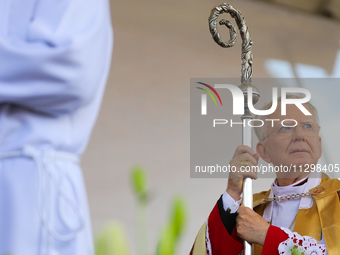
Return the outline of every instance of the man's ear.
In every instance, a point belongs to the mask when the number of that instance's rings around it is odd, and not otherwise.
[[[262,142],[258,142],[256,146],[257,153],[259,153],[260,157],[265,161],[268,163],[272,163],[270,162],[272,161],[265,148],[264,141],[260,141]]]

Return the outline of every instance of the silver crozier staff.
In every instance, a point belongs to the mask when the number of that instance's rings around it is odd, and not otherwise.
[[[229,28],[230,35],[230,39],[228,42],[224,42],[219,35],[217,28],[217,21],[220,14],[225,13],[229,13],[236,21],[242,40],[242,46],[241,63],[242,67],[241,72],[241,84],[239,87],[242,91],[244,95],[244,114],[241,118],[247,125],[243,125],[242,138],[242,144],[247,146],[252,147],[252,129],[247,123],[251,119],[253,118],[248,108],[247,99],[248,88],[251,87],[253,94],[252,93],[253,105],[257,102],[260,96],[258,89],[255,86],[251,85],[252,69],[252,43],[246,22],[239,10],[229,5],[224,3],[212,9],[209,19],[209,28],[214,40],[222,47],[227,48],[234,46],[237,37],[237,33],[233,24],[229,21],[224,19],[220,20],[219,24],[224,25]],[[252,181],[250,178],[246,178],[244,182],[243,199],[243,205],[252,209],[253,209]],[[244,241],[244,255],[253,255],[252,245],[245,241]],[[242,166],[249,166],[247,161],[242,162]]]

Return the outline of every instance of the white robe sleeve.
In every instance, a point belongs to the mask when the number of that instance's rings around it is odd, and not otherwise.
[[[108,0],[24,0],[13,0],[0,2],[0,104],[14,104],[46,114],[58,115],[70,112],[89,102],[100,83],[105,82],[108,63],[111,57],[112,41],[112,31],[109,12]]]
[[[241,203],[241,198],[237,201],[236,201],[225,191],[222,196],[223,207],[226,212],[228,208],[230,209],[230,213],[235,213],[238,209]]]

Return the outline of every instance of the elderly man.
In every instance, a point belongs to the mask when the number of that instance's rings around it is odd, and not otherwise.
[[[259,140],[256,147],[257,154],[248,146],[238,146],[233,157],[229,162],[239,170],[235,173],[231,172],[229,176],[227,189],[218,201],[206,222],[200,230],[190,254],[196,255],[211,254],[215,255],[234,254],[240,254],[243,249],[243,239],[254,244],[254,254],[272,255],[277,254],[283,255],[294,254],[340,254],[340,246],[336,240],[340,235],[340,206],[338,192],[340,188],[340,180],[332,179],[318,171],[311,171],[318,162],[322,153],[320,131],[317,110],[309,103],[305,103],[305,107],[313,115],[305,115],[294,105],[287,105],[287,115],[282,116],[280,107],[267,118],[277,120],[268,122],[261,128],[255,130]],[[252,167],[257,166],[260,157],[265,161],[279,167],[289,166],[290,172],[277,172],[277,177],[271,186],[270,190],[254,195],[254,211],[250,209],[240,205],[244,178],[249,177],[256,180],[257,176],[255,172],[245,172],[239,171],[246,166]],[[263,108],[268,110],[272,103]]]

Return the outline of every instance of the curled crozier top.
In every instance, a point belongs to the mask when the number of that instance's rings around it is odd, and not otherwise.
[[[242,41],[241,66],[242,64],[241,75],[241,83],[251,83],[252,71],[252,43],[246,22],[239,10],[235,8],[228,4],[224,3],[212,9],[211,14],[209,18],[209,28],[213,38],[217,44],[218,44],[222,47],[227,48],[234,46],[236,42],[237,37],[237,33],[235,28],[233,24],[229,21],[224,19],[220,20],[219,24],[228,27],[230,34],[230,40],[227,42],[223,41],[218,32],[217,25],[217,21],[220,14],[224,13],[228,13],[235,19],[241,35]]]

